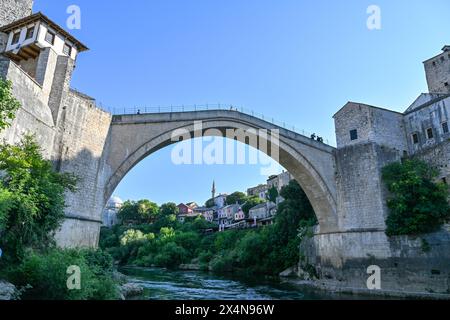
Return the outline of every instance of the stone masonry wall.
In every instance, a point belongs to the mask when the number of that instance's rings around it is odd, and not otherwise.
[[[338,149],[342,147],[356,144],[362,141],[368,142],[370,134],[370,116],[368,106],[361,104],[352,103],[348,103],[334,116],[337,145]],[[354,130],[354,129],[358,130],[358,140],[351,141],[350,136],[350,130]]]
[[[379,108],[363,104],[349,102],[334,116],[336,132],[337,146],[339,148],[370,142],[396,149],[401,151],[408,150],[404,127],[402,114]],[[358,137],[355,141],[350,139],[350,130],[357,130]]]
[[[408,294],[416,294],[422,296],[427,293],[446,295],[447,299],[450,292],[450,226],[446,225],[439,231],[417,237],[405,236],[400,236],[388,238],[383,232],[358,232],[324,235],[320,235],[304,240],[301,245],[301,252],[305,257],[300,263],[299,270],[304,270],[308,266],[314,266],[318,277],[314,284],[323,288],[355,293],[360,292],[374,294],[384,294],[404,296]],[[381,271],[381,290],[377,292],[369,291],[366,284],[368,277],[367,268],[373,265],[379,266]]]
[[[450,50],[442,53],[434,58],[427,61],[424,64],[429,91],[431,93],[450,93]]]
[[[406,114],[404,118],[406,133],[408,139],[409,149],[411,154],[427,149],[435,147],[437,144],[450,139],[450,132],[445,133],[443,132],[442,123],[446,122],[450,126],[450,97],[446,98],[426,106],[427,107],[420,107]],[[432,128],[433,132],[433,138],[429,139],[426,132],[428,128]],[[418,135],[418,143],[414,144],[412,137],[413,133]]]
[[[0,77],[10,80],[13,84],[13,93],[20,103],[22,107],[18,111],[15,119],[12,123],[11,127],[0,133],[0,139],[12,144],[19,142],[23,135],[27,133],[35,135],[38,142],[43,148],[44,156],[50,159],[52,158],[53,145],[53,141],[55,134],[54,125],[49,108],[43,100],[42,93],[42,88],[30,77],[24,72],[14,63],[7,59],[0,56]]]
[[[386,191],[381,178],[381,170],[386,164],[400,160],[401,154],[396,149],[392,149],[372,143],[354,145],[339,149],[335,151],[336,165],[337,174],[336,175],[339,230],[377,229],[380,230],[385,230],[385,219],[387,215],[387,210],[385,202],[385,195]]]
[[[438,178],[442,181],[445,177],[446,183],[450,184],[450,140],[447,140],[437,145],[432,148],[429,148],[418,153],[414,156],[425,161],[430,164],[436,168],[440,171]]]
[[[34,0],[2,0],[0,7],[0,27],[30,15],[32,14],[32,9]]]
[[[54,161],[58,170],[74,173],[81,178],[78,184],[79,191],[73,194],[69,192],[66,197],[66,214],[69,218],[64,223],[56,238],[59,244],[63,246],[96,246],[98,242],[98,235],[101,222],[102,207],[104,203],[101,176],[101,159],[111,120],[111,115],[95,107],[95,101],[84,96],[68,90],[68,86],[64,85],[66,72],[63,67],[61,88],[65,88],[63,93],[54,93],[62,106],[58,116],[58,124],[55,125],[51,111],[47,103],[49,93],[44,91],[40,85],[14,63],[8,59],[0,57],[0,77],[10,79],[13,84],[13,93],[22,105],[18,111],[11,127],[0,133],[0,139],[12,144],[19,142],[25,133],[33,133],[43,149],[45,157]]]
[[[60,138],[55,144],[55,154],[59,160],[58,167],[60,171],[73,173],[80,177],[77,185],[78,191],[74,193],[66,193],[66,213],[67,219],[56,237],[60,245],[67,246],[88,246],[97,245],[102,211],[105,201],[103,197],[103,187],[105,183],[102,172],[102,156],[111,121],[111,115],[97,108],[94,101],[71,90],[65,102],[65,106],[61,113],[58,127],[62,130],[57,134]]]

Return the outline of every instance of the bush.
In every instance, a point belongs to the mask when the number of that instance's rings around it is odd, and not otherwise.
[[[152,240],[156,237],[153,233],[145,234],[142,231],[133,229],[126,230],[120,239],[120,244],[124,246],[135,242],[141,242],[147,240]]]
[[[188,262],[187,257],[188,259],[188,254],[186,250],[180,246],[173,242],[169,242],[164,245],[160,250],[160,251],[156,256],[154,260],[155,264],[159,266],[170,268],[175,268],[184,263]]]
[[[225,272],[236,271],[251,274],[260,274],[275,275],[299,262],[299,228],[312,226],[317,223],[312,207],[300,186],[294,181],[280,191],[285,200],[278,208],[278,212],[273,225],[253,230],[233,230],[205,235],[202,231],[215,227],[202,217],[187,219],[183,225],[172,220],[177,209],[175,205],[170,203],[161,206],[159,215],[151,225],[135,225],[131,227],[117,227],[102,232],[100,244],[106,245],[108,251],[122,264],[133,264],[141,266],[157,266],[175,268],[184,263],[198,263],[203,270],[211,269],[216,272]],[[254,204],[263,201],[257,197],[246,198],[248,209]],[[153,232],[157,235],[154,240],[142,239],[149,232]],[[242,194],[233,193],[234,201],[238,198],[243,199]],[[121,235],[127,236],[122,238],[122,247],[117,244]],[[113,248],[108,248],[108,244],[112,244]]]
[[[6,145],[0,146],[0,169],[2,176],[0,187],[0,205],[1,229],[0,246],[4,252],[4,259],[14,262],[20,260],[26,248],[46,248],[52,244],[54,231],[59,227],[64,218],[65,199],[65,191],[75,191],[76,180],[74,175],[58,173],[53,170],[53,164],[43,158],[40,148],[31,136],[25,136],[18,146]]]
[[[234,271],[233,270],[235,258],[233,253],[231,252],[224,253],[226,252],[223,253],[218,255],[211,261],[211,267],[212,271],[219,273],[230,272]]]
[[[12,82],[4,79],[0,79],[0,131],[10,126],[11,122],[15,117],[15,113],[20,107],[20,103],[12,94]]]
[[[382,173],[382,177],[390,193],[387,203],[389,210],[389,214],[386,221],[387,228],[386,233],[388,236],[401,235],[415,235],[434,231],[440,227],[450,216],[450,207],[448,201],[448,187],[443,183],[437,183],[433,181],[438,176],[438,171],[424,162],[417,160],[407,160],[402,163],[393,163],[383,168]]]
[[[252,266],[259,265],[262,251],[265,249],[265,244],[261,236],[256,232],[248,232],[242,239],[239,243],[236,250],[237,252],[237,259],[239,262],[240,267],[246,268]]]
[[[40,253],[32,251],[28,252],[26,256],[19,265],[12,267],[6,272],[8,280],[20,287],[29,287],[22,295],[22,299],[41,300],[91,300],[118,299],[118,294],[117,287],[112,276],[112,258],[102,252],[86,251],[80,251],[72,249],[52,249],[45,253]],[[69,276],[66,269],[70,266],[76,266],[80,267],[81,273],[81,290],[69,290],[67,287],[67,280]]]

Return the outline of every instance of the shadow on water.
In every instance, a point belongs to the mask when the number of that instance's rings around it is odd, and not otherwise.
[[[306,287],[299,287],[292,284],[273,279],[250,277],[246,277],[231,275],[224,276],[206,272],[192,271],[170,270],[159,268],[143,268],[127,267],[119,270],[127,276],[130,282],[138,284],[144,288],[144,296],[139,299],[158,300],[307,300],[352,299],[361,299],[362,297],[350,295],[332,294]]]

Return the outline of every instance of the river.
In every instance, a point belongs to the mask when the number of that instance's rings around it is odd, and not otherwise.
[[[292,284],[275,279],[255,278],[218,275],[206,272],[192,271],[176,271],[157,268],[123,268],[119,271],[128,276],[129,282],[138,284],[144,288],[144,295],[139,299],[156,300],[312,300],[335,299],[353,299],[358,298],[353,296],[332,295],[324,292],[302,287],[300,288]]]

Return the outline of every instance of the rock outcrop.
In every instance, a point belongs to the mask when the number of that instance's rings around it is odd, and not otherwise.
[[[8,282],[1,280],[0,281],[0,300],[16,300],[18,296],[18,291],[14,285]]]

